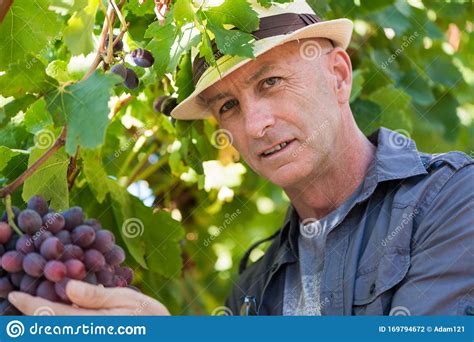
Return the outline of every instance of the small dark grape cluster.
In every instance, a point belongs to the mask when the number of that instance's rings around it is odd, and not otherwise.
[[[7,212],[3,213],[0,224],[0,315],[15,315],[22,314],[6,299],[11,291],[20,291],[56,302],[71,303],[65,292],[66,284],[70,279],[74,279],[97,285],[101,284],[106,287],[129,287],[137,289],[130,285],[133,279],[133,269],[121,266],[125,259],[125,254],[123,249],[115,243],[115,236],[111,231],[103,229],[99,221],[95,219],[86,219],[81,207],[72,207],[60,213],[51,209],[44,198],[36,195],[28,201],[27,208],[21,211],[13,206],[14,221],[23,234],[19,235],[9,226]]]
[[[126,67],[124,64],[116,64],[111,67],[110,71],[115,74],[119,75],[122,79],[122,82],[125,87],[129,89],[136,89],[139,85],[139,80],[138,76],[134,70]],[[137,48],[131,52],[131,56],[135,64],[140,67],[147,68],[151,67],[154,63],[154,58],[151,52],[145,49],[141,48]],[[123,51],[123,42],[119,40],[113,47],[114,56],[117,56],[119,52]],[[106,49],[108,46],[108,38],[106,41]],[[114,35],[114,42],[116,38]]]

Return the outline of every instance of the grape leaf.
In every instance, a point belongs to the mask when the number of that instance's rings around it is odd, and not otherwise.
[[[359,69],[353,71],[352,78],[352,86],[350,99],[350,103],[352,103],[359,95],[362,89],[365,80],[364,79],[363,71]]]
[[[77,145],[86,148],[94,148],[100,145],[104,142],[105,131],[108,123],[108,118],[109,110],[108,103],[113,86],[119,81],[119,76],[109,74],[105,75],[95,72],[87,79],[64,88],[58,88],[56,92],[47,95],[46,100],[48,104],[48,108],[54,117],[59,117],[64,116],[68,126],[65,150],[71,155],[75,153]]]
[[[152,53],[154,57],[155,61],[153,68],[156,74],[155,77],[160,78],[164,75],[168,68],[170,60],[170,54],[171,48],[176,38],[178,33],[175,26],[169,25],[161,26],[157,23],[153,23],[145,33],[145,37],[156,37],[151,40],[147,47]]]
[[[22,152],[18,150],[14,150],[4,146],[0,146],[0,172],[5,168],[10,160],[17,155],[21,153]]]
[[[206,17],[216,23],[233,25],[243,32],[251,33],[257,29],[259,24],[258,14],[257,13],[246,0],[227,0],[221,5],[216,7],[212,7],[208,10],[203,12]]]
[[[193,8],[191,4],[188,0],[177,0],[175,4],[174,5],[174,18],[177,24],[178,28],[179,28],[183,25],[188,22],[192,22],[194,19],[194,12]]]
[[[178,103],[182,101],[190,95],[194,90],[194,86],[192,80],[192,66],[191,57],[189,53],[183,57],[181,62],[179,66],[179,70],[176,76],[176,84],[178,88],[178,100],[177,98]]]
[[[56,81],[47,76],[45,72],[45,65],[35,58],[30,56],[27,63],[15,63],[10,65],[5,74],[0,77],[0,91],[1,95],[6,97],[11,96],[18,97],[23,96],[27,93],[45,93],[55,85]]]
[[[26,201],[35,194],[40,194],[47,200],[51,200],[50,206],[56,210],[63,210],[69,207],[69,194],[67,180],[67,171],[69,160],[67,155],[64,151],[64,149],[60,149],[40,166],[38,170],[30,177],[26,180],[23,186],[22,198]],[[28,168],[45,153],[46,149],[38,147],[32,149],[28,162]]]
[[[103,202],[106,196],[109,191],[107,184],[107,180],[108,176],[103,166],[102,161],[100,150],[82,149],[81,152],[81,157],[83,161],[83,171],[86,178],[98,202],[101,203]]]
[[[64,31],[64,42],[73,55],[78,55],[82,54],[86,55],[94,50],[93,32],[95,17],[99,3],[99,0],[89,0],[87,6],[74,14],[68,21],[67,26]]]
[[[254,57],[253,48],[251,43],[254,39],[254,37],[248,33],[236,30],[228,30],[223,27],[219,22],[215,22],[210,17],[206,27],[210,29],[215,36],[217,47],[222,55],[234,55],[253,58]]]
[[[23,123],[28,132],[34,134],[38,132],[46,126],[52,125],[53,123],[51,116],[47,110],[45,100],[41,98],[37,101],[26,111]]]
[[[146,228],[143,235],[143,239],[146,245],[145,258],[148,265],[151,270],[159,273],[169,278],[178,277],[182,266],[181,249],[178,242],[184,237],[184,231],[180,223],[172,219],[170,213],[166,212],[162,210],[153,215],[151,209],[144,206],[138,199],[134,198],[133,201],[136,215],[143,220],[143,223]]]
[[[49,0],[37,0],[33,1],[19,0],[14,2],[0,27],[0,70],[6,70],[9,64],[22,62],[31,54],[35,55],[45,48],[50,41],[58,37],[61,31],[62,25],[56,14],[48,10]]]
[[[55,60],[48,64],[48,65],[46,69],[46,74],[60,82],[64,83],[69,81],[73,78],[72,77],[68,72],[67,67],[67,63],[61,60]]]

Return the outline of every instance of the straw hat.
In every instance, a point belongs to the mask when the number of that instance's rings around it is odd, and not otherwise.
[[[307,38],[326,38],[332,41],[334,46],[346,49],[350,42],[353,24],[349,19],[343,18],[332,20],[324,21],[317,16],[305,0],[296,0],[292,3],[265,8],[259,5],[256,1],[252,0],[251,3],[254,10],[258,13],[260,20],[259,30],[251,33],[255,36],[254,47],[254,53],[256,57],[279,45],[295,40]],[[197,97],[202,91],[252,60],[246,57],[223,55],[217,50],[217,68],[208,65],[203,58],[196,57],[193,63],[193,78],[195,85],[195,90],[190,96],[177,105],[171,113],[171,117],[184,120],[203,119],[211,115],[210,110],[197,101]]]

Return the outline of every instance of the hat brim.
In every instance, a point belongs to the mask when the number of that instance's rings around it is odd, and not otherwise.
[[[351,38],[353,25],[351,20],[343,18],[312,24],[288,34],[270,37],[255,41],[254,50],[255,58],[275,47],[290,41],[307,38],[326,38],[331,40],[337,46],[346,49],[349,44]],[[175,107],[171,113],[172,117],[183,120],[204,119],[212,115],[210,110],[197,101],[197,96],[206,89],[223,78],[252,60],[248,57],[234,56],[224,56],[217,61],[217,67],[211,67],[202,75],[193,93]]]

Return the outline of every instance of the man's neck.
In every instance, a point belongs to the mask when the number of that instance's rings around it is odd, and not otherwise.
[[[318,167],[318,173],[311,176],[309,180],[290,188],[285,188],[285,191],[289,197],[299,216],[303,220],[310,218],[315,219],[320,219],[339,207],[346,201],[363,181],[367,172],[369,166],[374,157],[376,149],[357,127],[354,127],[354,131],[342,136],[346,137],[340,141],[335,149],[338,153],[330,157],[327,167],[322,170]]]

